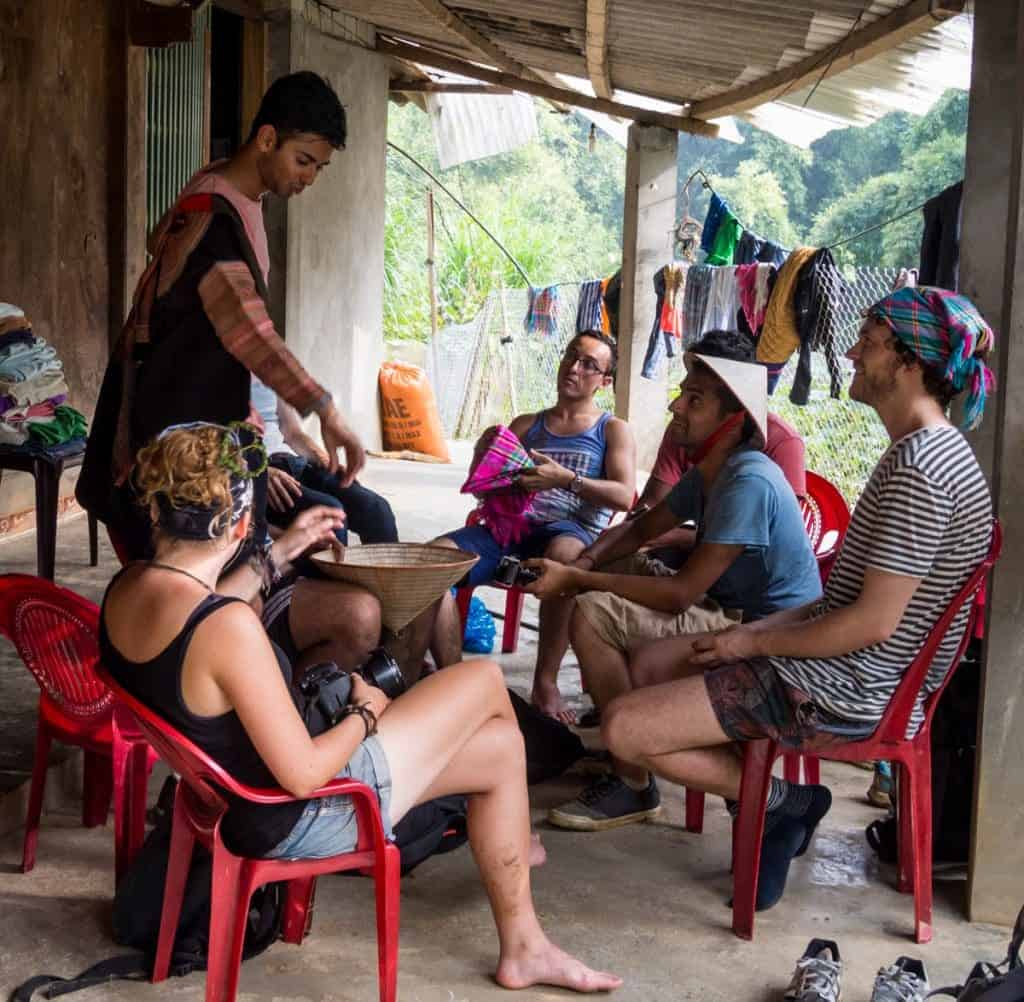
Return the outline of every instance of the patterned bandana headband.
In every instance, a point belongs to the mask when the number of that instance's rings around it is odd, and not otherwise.
[[[160,513],[158,523],[161,529],[174,537],[204,541],[217,538],[231,526],[236,525],[250,508],[253,501],[253,481],[267,469],[267,454],[257,429],[242,422],[234,422],[228,426],[204,422],[192,422],[170,426],[159,434],[158,441],[177,431],[188,431],[203,428],[214,428],[223,433],[218,463],[230,473],[229,487],[232,504],[230,512],[219,511],[215,508],[196,504],[174,505],[166,494],[160,493],[156,498]]]
[[[965,297],[947,290],[930,287],[906,288],[895,291],[868,309],[868,315],[881,321],[924,363],[939,371],[957,392],[967,389],[963,427],[971,431],[980,425],[987,397],[995,385],[994,375],[978,354],[991,350],[994,345],[994,334],[975,306]]]

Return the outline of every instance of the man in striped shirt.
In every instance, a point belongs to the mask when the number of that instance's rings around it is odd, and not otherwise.
[[[875,729],[893,692],[946,607],[985,556],[990,542],[992,510],[988,487],[968,443],[946,417],[953,396],[966,389],[965,426],[979,424],[993,376],[983,362],[993,343],[992,332],[969,299],[944,290],[923,288],[897,290],[871,307],[848,357],[855,365],[850,397],[875,408],[893,442],[876,467],[855,510],[840,553],[821,600],[684,642],[677,638],[652,644],[636,660],[651,688],[637,689],[608,706],[602,731],[612,754],[677,782],[724,796],[734,811],[741,778],[741,761],[731,744],[765,737],[807,749],[865,737]],[[832,799],[824,787],[791,785],[773,778],[762,850],[758,908],[770,907],[781,897],[791,859],[804,851]],[[934,660],[921,697],[935,690],[949,670],[969,614],[966,607],[954,621]],[[920,699],[909,724],[912,734],[923,720]]]

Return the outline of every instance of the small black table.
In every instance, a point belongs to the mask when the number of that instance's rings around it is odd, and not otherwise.
[[[9,470],[33,474],[35,485],[36,539],[37,549],[37,574],[52,581],[54,577],[56,538],[60,478],[64,470],[81,466],[85,455],[84,440],[78,449],[62,447],[51,450],[0,445],[0,479],[3,472]],[[98,528],[96,519],[90,512],[88,519],[90,566],[98,566]]]

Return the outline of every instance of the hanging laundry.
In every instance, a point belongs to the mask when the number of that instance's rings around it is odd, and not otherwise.
[[[781,268],[790,253],[790,251],[771,241],[766,240],[762,245],[757,257],[758,263],[768,263],[773,265],[777,268]]]
[[[787,363],[782,361],[781,363],[765,363],[765,367],[767,371],[767,391],[769,395],[773,394],[783,371]]]
[[[744,229],[737,244],[732,262],[737,265],[748,265],[756,263],[764,241],[748,230]]]
[[[523,324],[525,333],[537,333],[546,337],[555,334],[558,328],[558,319],[561,308],[561,299],[558,285],[538,289],[531,286],[528,290],[528,308]]]
[[[701,235],[700,248],[708,254],[710,254],[714,245],[719,227],[726,214],[732,215],[727,204],[716,192],[712,191],[708,210]]]
[[[793,250],[779,271],[768,305],[760,337],[757,346],[757,361],[764,363],[785,363],[800,345],[800,340],[794,303],[796,288],[801,270],[816,252],[815,248],[801,247]]]
[[[823,248],[815,252],[801,270],[794,296],[794,307],[800,339],[800,351],[797,368],[789,399],[793,404],[804,405],[808,402],[811,379],[811,352],[816,351],[823,352],[830,375],[830,396],[838,400],[842,386],[842,373],[837,355],[836,338],[838,323],[835,306],[847,289],[829,248]]]
[[[920,253],[919,284],[927,286],[936,286],[954,291],[958,291],[959,275],[959,251],[963,181],[959,181],[926,202],[923,208],[924,224]]]
[[[581,283],[579,295],[576,323],[576,331],[580,333],[590,330],[603,330],[603,313],[607,313],[602,300],[602,280],[591,280]]]
[[[736,266],[736,282],[741,307],[750,332],[756,337],[759,335],[767,307],[769,285],[774,266],[761,263]]]
[[[656,271],[653,281],[656,298],[655,315],[641,372],[644,378],[651,379],[656,377],[661,358],[666,355],[670,358],[675,357],[677,340],[681,339],[684,324],[683,315],[687,265],[675,262]]]
[[[738,331],[738,320],[737,316],[740,306],[735,266],[712,267],[712,276],[711,287],[704,319],[704,332],[711,330]]]
[[[705,321],[713,274],[716,269],[707,265],[693,265],[688,269],[683,304],[684,319],[683,324],[683,347],[685,348],[699,339],[706,328]]]
[[[603,292],[604,304],[610,327],[610,333],[613,338],[618,339],[619,315],[619,305],[621,293],[621,269],[608,280]]]
[[[600,330],[607,335],[611,336],[611,322],[606,300],[606,292],[612,279],[608,278],[600,281]]]
[[[742,226],[735,216],[726,208],[717,230],[711,251],[707,254],[706,263],[711,265],[728,266],[732,265],[735,251],[743,230]]]

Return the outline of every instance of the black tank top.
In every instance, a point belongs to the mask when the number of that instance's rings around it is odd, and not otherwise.
[[[194,632],[201,622],[216,610],[241,599],[208,594],[191,613],[180,631],[156,657],[146,662],[135,662],[123,657],[110,640],[105,623],[105,594],[101,615],[99,645],[103,664],[115,680],[128,692],[171,724],[241,783],[256,787],[278,787],[278,783],[256,750],[235,711],[215,716],[197,716],[186,707],[181,692],[181,676],[186,653]],[[220,828],[227,848],[239,856],[260,857],[277,845],[291,832],[308,801],[302,801],[281,805],[257,805],[222,790],[229,807]],[[280,665],[287,681],[291,669]],[[124,571],[111,580],[107,594]],[[280,664],[283,655],[275,649]]]

